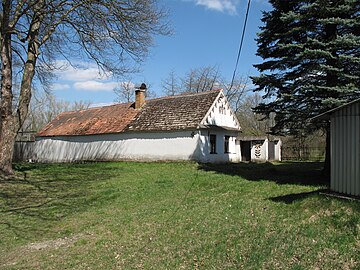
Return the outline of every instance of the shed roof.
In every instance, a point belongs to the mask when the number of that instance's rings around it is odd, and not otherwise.
[[[165,97],[148,100],[141,109],[136,110],[133,103],[126,103],[77,111],[65,112],[60,114],[40,131],[37,135],[42,137],[55,136],[92,135],[96,134],[119,133],[129,131],[164,131],[189,129],[198,127],[208,111],[211,107],[222,90],[214,90],[204,92]]]
[[[337,111],[354,104],[360,102],[360,99],[357,99],[352,101],[337,107],[320,114],[310,119],[312,121],[316,121],[329,120],[331,115],[332,114]]]
[[[278,137],[268,136],[247,136],[241,135],[237,137],[238,140],[243,141],[265,141],[267,139],[270,141],[280,141],[282,140]]]

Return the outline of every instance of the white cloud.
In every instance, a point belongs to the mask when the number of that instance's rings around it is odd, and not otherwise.
[[[57,83],[53,84],[53,89],[56,90],[72,89],[86,91],[111,91],[119,84],[110,80],[111,74],[107,74],[101,73],[96,65],[92,63],[86,62],[75,61],[70,64],[67,60],[57,60],[55,63],[55,72],[59,79]]]
[[[214,10],[222,12],[227,12],[231,14],[236,14],[236,5],[238,1],[239,0],[194,0],[196,4],[196,5],[200,5],[212,10]]]
[[[72,68],[67,69],[62,75],[62,79],[72,81],[80,81],[96,79],[101,79],[99,72],[97,68],[91,68],[85,69],[75,68],[77,69],[70,67]]]
[[[111,91],[119,84],[115,82],[101,82],[93,80],[90,80],[86,81],[75,82],[73,87],[77,90],[90,91]]]
[[[67,84],[56,83],[52,84],[52,89],[55,90],[66,90],[70,89],[70,85],[68,84]]]
[[[99,80],[107,80],[112,74],[104,74],[100,72],[97,66],[91,63],[85,62],[76,62],[71,65],[68,61],[64,60],[57,60],[55,64],[56,68],[57,68],[56,73],[59,79],[69,81],[76,81]]]

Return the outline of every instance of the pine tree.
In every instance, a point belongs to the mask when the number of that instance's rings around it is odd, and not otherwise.
[[[300,136],[308,133],[319,127],[323,128],[328,132],[328,125],[309,123],[309,119],[330,109],[360,97],[360,0],[310,0],[298,1],[270,0],[273,10],[263,13],[263,25],[257,39],[258,49],[257,54],[265,60],[260,64],[255,65],[262,75],[252,78],[256,87],[255,91],[263,91],[266,102],[262,103],[255,108],[256,112],[268,115],[272,112],[276,113],[274,126],[271,131],[274,134],[293,135]]]

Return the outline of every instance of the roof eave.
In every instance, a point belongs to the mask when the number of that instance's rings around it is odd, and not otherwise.
[[[198,129],[218,129],[231,131],[235,131],[240,132],[241,130],[240,128],[236,128],[224,126],[212,125],[206,125],[200,124],[198,127]]]
[[[144,130],[125,130],[117,132],[105,132],[101,133],[83,134],[59,134],[53,135],[55,134],[45,135],[36,135],[36,138],[45,138],[64,137],[71,137],[90,136],[108,135],[115,134],[134,133],[154,133],[169,132],[173,132],[186,131],[199,129],[199,127],[195,127],[194,126],[190,127],[175,129],[164,129]]]
[[[324,112],[326,113],[323,113],[319,115],[312,118],[310,118],[310,122],[318,122],[330,120],[331,114],[333,113],[329,112]]]

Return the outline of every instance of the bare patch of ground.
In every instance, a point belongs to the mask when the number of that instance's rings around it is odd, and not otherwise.
[[[23,247],[27,250],[31,250],[30,251],[34,250],[51,249],[56,249],[60,247],[67,247],[71,245],[80,239],[84,238],[84,234],[79,234],[69,237],[60,238],[53,240],[47,240],[47,241],[31,243]]]
[[[30,243],[17,249],[11,254],[9,254],[8,259],[4,264],[0,265],[0,267],[13,266],[18,264],[19,256],[19,254],[23,254],[20,256],[25,256],[25,254],[29,254],[42,250],[47,250],[70,247],[78,241],[92,236],[92,234],[78,234],[68,237],[64,237],[52,240],[46,240],[46,241]]]

